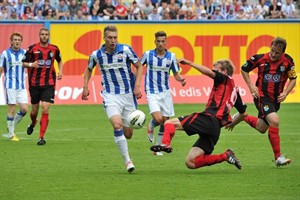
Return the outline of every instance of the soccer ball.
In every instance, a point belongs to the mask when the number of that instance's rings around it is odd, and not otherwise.
[[[135,129],[139,129],[142,128],[146,121],[146,117],[143,111],[137,110],[133,110],[135,111],[130,112],[128,116],[127,115],[127,120],[131,128]]]

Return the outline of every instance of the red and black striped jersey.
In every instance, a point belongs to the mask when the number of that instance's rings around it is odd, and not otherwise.
[[[273,100],[273,102],[277,103],[277,98],[284,89],[285,84],[288,78],[293,79],[298,78],[295,72],[293,59],[287,54],[283,54],[278,61],[271,61],[269,53],[263,54],[257,54],[248,59],[244,65],[242,66],[242,70],[248,73],[256,68],[258,69],[258,76],[256,82],[256,86],[258,89],[260,97],[265,97]]]
[[[204,113],[209,115],[214,116],[220,120],[221,126],[222,126],[226,125],[232,121],[230,114],[229,115],[230,111],[233,107],[236,107],[235,103],[239,96],[238,92],[238,88],[236,87],[233,79],[229,76],[227,76],[217,71],[215,71],[216,76],[215,76],[214,80],[214,84],[204,111]],[[243,108],[236,108],[242,113],[244,112]]]
[[[38,61],[39,65],[39,68],[28,68],[28,75],[29,85],[32,86],[44,86],[55,85],[56,81],[56,71],[54,65],[54,61],[55,59],[58,63],[61,62],[61,56],[59,48],[57,46],[50,44],[49,43],[47,47],[41,47],[39,42],[35,44],[30,46],[26,52],[22,62],[33,62]]]

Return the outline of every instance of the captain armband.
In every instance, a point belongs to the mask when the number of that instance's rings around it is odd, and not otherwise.
[[[287,74],[289,79],[293,79],[297,78],[297,77],[296,73],[294,69],[293,69],[287,72]]]

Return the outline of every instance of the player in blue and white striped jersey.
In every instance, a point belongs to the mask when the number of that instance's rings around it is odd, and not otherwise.
[[[128,173],[134,172],[135,168],[130,158],[126,139],[130,139],[132,137],[133,131],[126,119],[128,115],[131,111],[136,110],[137,104],[136,100],[142,97],[140,85],[142,78],[142,66],[135,52],[127,45],[118,43],[118,32],[116,26],[106,26],[104,29],[104,38],[105,44],[99,49],[94,51],[90,56],[87,69],[85,70],[84,77],[84,81],[82,97],[83,100],[87,100],[89,94],[88,83],[92,74],[93,68],[98,64],[102,77],[102,96],[104,101],[103,103],[105,111],[113,127],[114,133],[114,139],[121,154],[125,162]],[[133,64],[136,69],[135,76],[130,65]]]
[[[164,31],[160,31],[155,33],[155,38],[154,42],[156,46],[155,50],[150,50],[145,52],[142,57],[141,63],[147,66],[146,74],[145,79],[145,89],[147,97],[148,105],[152,118],[148,126],[147,134],[149,142],[154,142],[154,138],[153,131],[156,126],[160,125],[160,128],[156,142],[157,145],[161,144],[162,137],[164,132],[164,128],[163,124],[170,117],[175,115],[174,110],[172,95],[169,83],[170,73],[171,70],[175,78],[183,87],[186,83],[185,79],[180,75],[180,69],[177,63],[175,54],[166,50],[167,39],[167,35]],[[154,155],[162,155],[159,151]]]
[[[14,132],[15,127],[22,119],[26,115],[28,108],[28,97],[26,87],[25,70],[22,66],[22,62],[21,61],[25,53],[25,50],[21,48],[22,41],[23,37],[20,33],[15,32],[11,34],[10,39],[11,47],[6,50],[5,49],[1,55],[0,62],[0,77],[4,70],[4,86],[6,93],[6,99],[8,106],[7,121],[7,125],[9,134],[9,138],[13,141],[20,141],[17,137]],[[19,104],[20,110],[15,114],[16,104]]]

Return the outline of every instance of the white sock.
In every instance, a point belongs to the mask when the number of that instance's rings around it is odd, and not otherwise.
[[[124,135],[120,135],[122,136],[114,136],[114,139],[121,154],[125,162],[126,165],[130,160],[131,160],[129,156],[127,141]]]
[[[14,118],[11,118],[7,117],[7,124],[9,135],[9,137],[13,137],[14,135]]]
[[[161,145],[163,136],[164,133],[162,132],[158,132],[157,140],[156,141],[156,145]]]
[[[16,126],[23,118],[26,114],[27,113],[21,113],[23,112],[19,111],[15,114],[14,121],[14,125]]]

